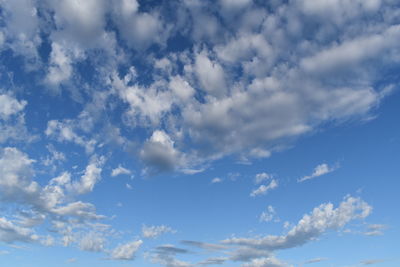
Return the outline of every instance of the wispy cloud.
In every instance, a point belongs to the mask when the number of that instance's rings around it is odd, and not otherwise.
[[[298,179],[298,182],[303,182],[307,180],[313,179],[323,175],[327,174],[336,170],[336,169],[340,167],[338,165],[330,166],[328,164],[324,163],[323,164],[317,165],[314,169],[313,173],[310,175],[308,175]]]

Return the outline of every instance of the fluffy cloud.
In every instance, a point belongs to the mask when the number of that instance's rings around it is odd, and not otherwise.
[[[255,183],[258,184],[262,183],[264,181],[272,178],[272,175],[271,175],[267,173],[263,172],[264,173],[260,173],[256,174],[255,179]]]
[[[179,166],[181,158],[180,152],[174,148],[174,143],[168,135],[164,131],[156,130],[152,135],[150,139],[144,144],[143,148],[140,153],[141,158],[145,162],[150,166],[154,167],[158,170],[165,171],[169,170],[173,170],[177,166]]]
[[[23,36],[27,40],[35,39],[42,28],[48,33],[47,44],[51,46],[48,62],[41,62],[47,70],[45,81],[52,86],[66,88],[72,92],[74,100],[82,102],[87,93],[95,98],[103,95],[103,105],[110,102],[111,112],[117,106],[121,107],[124,126],[137,129],[145,128],[148,142],[156,132],[163,132],[183,153],[173,154],[174,150],[164,148],[165,156],[148,143],[139,155],[147,165],[161,164],[159,170],[186,169],[233,153],[246,161],[256,157],[265,157],[294,139],[332,121],[339,122],[365,116],[387,95],[381,87],[376,86],[382,64],[391,68],[399,63],[396,45],[400,37],[399,28],[393,18],[392,3],[373,0],[348,2],[338,1],[323,1],[315,5],[307,0],[285,4],[278,1],[262,4],[246,0],[222,0],[218,2],[219,10],[199,1],[185,1],[180,4],[165,3],[153,9],[134,0],[114,1],[83,1],[59,0],[43,5],[30,0],[4,1],[6,24],[4,30],[6,42],[15,47],[17,43],[11,36]],[[95,133],[86,132],[86,137],[78,133],[82,129],[69,120],[51,120],[46,133],[60,141],[73,142],[85,147],[89,154],[96,149]],[[78,69],[84,60],[95,66],[95,81],[86,81]],[[179,17],[173,30],[169,11]],[[177,37],[186,39],[177,49],[173,48]],[[386,16],[369,16],[379,9]],[[31,45],[33,52],[40,42],[40,38]],[[136,70],[134,76],[132,71],[118,71],[121,67]],[[101,108],[88,116],[101,116]],[[380,84],[390,86],[394,81],[388,80]],[[116,131],[120,141],[127,137]],[[129,57],[135,57],[134,63],[126,63]],[[150,48],[149,53],[134,54]],[[173,160],[165,161],[167,153]],[[108,92],[101,92],[102,84]],[[272,14],[267,10],[280,10]],[[163,52],[160,58],[155,51]]]
[[[3,120],[7,120],[10,116],[15,114],[23,110],[27,103],[25,100],[19,101],[18,100],[8,95],[4,94],[0,94],[0,116]]]
[[[133,260],[135,256],[135,254],[142,244],[144,242],[141,240],[136,240],[138,241],[134,241],[119,245],[111,251],[111,258],[117,260]]]
[[[142,228],[142,236],[145,238],[156,238],[161,235],[167,233],[174,233],[177,232],[170,227],[164,225],[156,226],[149,226],[143,225]]]
[[[280,220],[276,218],[276,212],[273,206],[269,205],[266,210],[267,211],[263,211],[259,218],[260,222],[269,222],[273,220],[278,221]]]
[[[27,155],[15,148],[7,147],[0,150],[0,186],[1,198],[2,200],[19,202],[31,202],[36,200],[40,192],[40,186],[36,182],[32,181],[33,172],[32,167],[33,160],[28,157]]]
[[[34,234],[32,230],[30,228],[26,228],[17,226],[10,221],[6,219],[1,217],[0,220],[0,241],[8,243],[11,243],[16,241],[25,242],[33,242],[37,240],[38,236]]]
[[[79,181],[74,181],[69,187],[72,191],[78,194],[85,194],[92,191],[96,183],[101,179],[102,165],[103,165],[105,160],[103,157],[99,158],[98,159],[96,156],[92,157],[91,161],[87,166],[84,173]]]
[[[260,185],[258,188],[253,190],[250,194],[250,196],[255,197],[260,195],[264,195],[268,193],[270,191],[278,187],[278,182],[274,179],[267,185]]]
[[[7,93],[3,94],[0,89],[0,143],[4,143],[11,140],[20,141],[31,141],[34,137],[29,134],[25,124],[25,117],[24,110],[27,104],[27,101],[23,100],[20,101],[11,95]]]

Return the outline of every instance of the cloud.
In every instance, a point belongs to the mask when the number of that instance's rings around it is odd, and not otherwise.
[[[367,226],[367,231],[363,233],[365,234],[363,235],[372,236],[376,236],[383,235],[383,229],[384,231],[387,227],[387,225],[379,224],[371,224]]]
[[[131,171],[125,168],[120,165],[118,167],[112,170],[111,175],[113,177],[121,175],[130,175],[131,173]]]
[[[163,265],[167,267],[188,267],[195,266],[195,265],[187,262],[181,261],[175,258],[176,253],[177,254],[185,254],[189,253],[189,251],[185,249],[178,248],[172,245],[161,245],[163,246],[158,246],[155,251],[147,255],[146,257],[150,259],[151,262],[155,264],[159,264]]]
[[[260,195],[264,195],[268,193],[270,191],[278,187],[278,182],[274,179],[267,185],[261,185],[256,189],[255,189],[251,192],[250,196],[255,197]]]
[[[104,250],[105,239],[101,236],[94,232],[91,232],[87,234],[80,240],[79,247],[80,249],[84,251],[99,252],[103,252]]]
[[[129,243],[122,244],[113,249],[110,254],[111,258],[111,259],[118,260],[132,260],[135,258],[135,254],[139,248],[140,248],[144,241],[140,240],[136,240],[138,241],[127,242]]]
[[[309,264],[316,263],[328,260],[327,258],[315,258],[308,260],[303,263],[305,264]]]
[[[359,262],[363,265],[372,265],[383,262],[386,260],[378,259],[372,259],[370,260],[366,260]]]
[[[140,153],[142,160],[151,167],[161,171],[170,171],[174,169],[179,165],[180,157],[180,153],[174,148],[174,143],[167,134],[163,131],[157,130],[152,135],[148,141],[144,144],[143,148]]]
[[[143,225],[142,228],[142,236],[145,238],[156,238],[163,234],[168,233],[175,233],[177,232],[170,227],[164,225],[156,226],[149,226]]]
[[[221,243],[225,244],[246,246],[259,249],[263,249],[271,251],[282,249],[286,249],[300,246],[318,237],[328,230],[336,230],[341,228],[349,222],[355,219],[362,219],[367,217],[372,211],[372,207],[359,198],[347,196],[335,210],[334,206],[330,203],[322,204],[314,209],[311,214],[304,215],[297,225],[290,229],[286,235],[276,236],[271,235],[259,239],[241,238],[233,238],[225,240]]]
[[[88,219],[86,220],[100,219],[105,218],[105,217],[101,215],[97,215],[95,212],[95,206],[92,204],[79,201],[75,202],[69,203],[63,206],[57,207],[52,209],[52,212],[58,215],[65,216],[71,216],[83,220]]]
[[[3,94],[1,89],[0,92],[0,143],[5,143],[10,140],[31,142],[35,137],[30,135],[28,131],[25,124],[25,115],[23,111],[27,105],[27,100],[18,100],[9,94]]]
[[[273,206],[269,205],[266,211],[263,211],[259,218],[260,222],[269,222],[273,220],[275,221],[279,221],[278,217],[277,219],[276,216],[276,212]]]
[[[264,173],[260,173],[256,174],[255,179],[255,183],[258,184],[262,183],[264,181],[272,178],[272,175],[271,175],[267,173],[263,172]]]
[[[212,179],[211,182],[213,184],[217,183],[221,183],[223,180],[220,178],[216,177]]]
[[[206,243],[204,242],[189,240],[184,240],[180,242],[186,245],[195,247],[207,250],[215,251],[216,250],[222,250],[227,248],[226,246],[219,244]]]
[[[298,182],[303,182],[307,180],[313,179],[315,178],[329,173],[332,172],[338,168],[337,166],[330,167],[328,164],[324,163],[315,167],[314,171],[311,175],[305,176],[299,179],[298,178]]]
[[[31,180],[34,173],[32,167],[34,160],[30,159],[26,154],[13,147],[7,147],[0,150],[0,184],[1,200],[18,202],[22,203],[35,201],[38,197],[40,192],[40,186],[35,182]]]
[[[102,166],[104,164],[105,158],[103,157],[97,158],[99,157],[94,156],[90,161],[85,170],[85,173],[80,177],[82,178],[78,181],[74,181],[69,187],[70,190],[77,194],[85,194],[89,192],[93,191],[95,184],[99,182],[101,178]]]
[[[0,94],[0,118],[4,120],[7,120],[10,116],[18,113],[24,109],[28,102],[24,100],[20,101],[6,94]]]
[[[30,228],[26,228],[17,226],[10,221],[2,217],[0,217],[0,241],[8,243],[12,243],[17,241],[22,242],[34,242],[38,240],[38,236],[34,234],[32,230]]]
[[[274,257],[269,257],[265,258],[261,258],[255,259],[248,263],[243,264],[243,267],[288,267],[289,265],[279,260]]]

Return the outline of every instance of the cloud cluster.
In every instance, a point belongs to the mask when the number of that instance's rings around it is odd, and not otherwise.
[[[79,103],[95,100],[91,109],[92,123],[99,121],[103,112],[115,111],[117,106],[122,108],[122,121],[112,121],[102,126],[109,129],[117,125],[131,129],[144,129],[147,135],[139,137],[141,149],[138,157],[150,168],[156,171],[191,169],[195,166],[231,154],[246,160],[268,156],[289,142],[324,125],[367,116],[390,91],[394,82],[388,74],[386,80],[381,80],[383,66],[389,71],[399,65],[397,44],[400,37],[400,30],[395,18],[396,7],[392,1],[356,1],[344,4],[340,1],[323,1],[317,5],[305,0],[297,2],[218,1],[216,6],[200,1],[165,2],[149,7],[139,1],[87,1],[79,4],[73,1],[4,1],[2,19],[7,22],[2,27],[2,44],[11,48],[15,55],[23,55],[29,70],[44,78],[46,86],[70,92],[72,99]],[[74,142],[83,146],[90,154],[100,142],[98,135],[86,131],[86,138],[76,133],[87,128],[79,118],[50,121],[46,133],[60,141]],[[85,61],[91,64],[96,75],[89,80],[78,70]],[[49,59],[43,61],[37,50],[41,44],[48,44]],[[124,138],[118,128],[106,138],[117,138],[122,145]],[[9,102],[2,107],[23,107],[24,102]],[[47,69],[45,73],[35,72],[35,66]],[[102,104],[115,102],[106,108]]]

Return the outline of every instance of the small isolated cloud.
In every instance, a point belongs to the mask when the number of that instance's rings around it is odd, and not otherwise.
[[[278,182],[274,179],[268,184],[270,185],[261,185],[256,189],[251,192],[250,196],[255,197],[255,196],[264,195],[268,193],[270,191],[278,187]]]
[[[384,260],[380,259],[372,259],[368,260],[364,260],[360,262],[363,265],[371,265],[384,262]]]
[[[66,262],[69,263],[73,263],[77,261],[77,259],[75,258],[70,258],[69,260],[68,258]]]
[[[111,259],[118,260],[133,260],[138,249],[139,249],[143,242],[142,240],[136,240],[138,241],[134,241],[119,245],[114,249],[111,252]]]
[[[309,264],[316,263],[328,260],[327,258],[313,258],[315,259],[311,259],[304,262],[304,264]]]
[[[307,180],[313,179],[315,178],[326,174],[332,172],[338,168],[338,166],[334,166],[332,167],[325,163],[324,163],[315,167],[313,172],[311,175],[305,176],[299,179],[298,178],[298,182],[303,182]]]
[[[220,179],[222,178],[216,177],[212,179],[211,183],[213,184],[218,183],[220,183],[224,180]]]
[[[276,212],[273,206],[269,205],[267,208],[267,210],[261,213],[260,218],[259,217],[260,222],[269,222],[273,220],[276,222],[280,221],[278,220],[280,219],[276,218]]]
[[[128,190],[132,190],[133,189],[132,185],[131,185],[127,183],[126,182],[126,187]]]
[[[258,184],[262,183],[264,181],[272,178],[272,175],[271,175],[267,173],[263,172],[264,173],[260,173],[256,174],[255,179],[255,183]]]
[[[131,173],[131,171],[125,168],[120,165],[118,167],[112,170],[111,175],[113,177],[115,177],[121,175],[130,175]]]
[[[368,224],[367,230],[364,234],[364,235],[371,236],[376,236],[383,235],[383,229],[384,231],[387,227],[386,225],[380,224],[370,224],[369,226]]]
[[[149,226],[143,225],[142,228],[142,236],[145,238],[156,238],[163,234],[168,233],[176,233],[176,231],[170,227],[164,225],[156,226]]]

